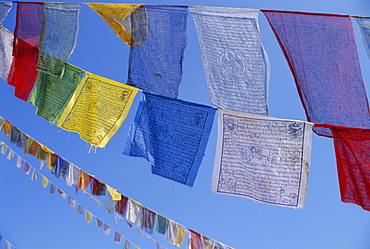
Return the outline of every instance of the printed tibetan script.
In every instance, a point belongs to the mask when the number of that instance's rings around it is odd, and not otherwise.
[[[58,126],[69,131],[78,132],[83,140],[99,147],[104,147],[111,137],[112,137],[122,124],[127,115],[138,89],[93,74],[87,73],[76,90],[58,122]]]
[[[219,111],[219,129],[217,150],[211,188],[213,192],[249,198],[264,203],[293,208],[303,208],[306,194],[309,170],[309,164],[311,151],[312,123],[274,118],[270,117],[226,111]]]

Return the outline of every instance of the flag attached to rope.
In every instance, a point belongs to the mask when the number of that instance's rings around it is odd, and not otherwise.
[[[132,87],[103,77],[86,72],[86,74],[74,93],[60,118],[57,125],[65,130],[78,132],[83,140],[99,147],[104,147],[110,139],[120,127],[127,115],[138,89]]]
[[[303,208],[307,189],[309,170],[311,149],[312,123],[280,119],[271,117],[225,111],[219,111],[218,121],[219,125],[218,138],[214,169],[212,179],[211,190],[218,193],[249,198],[263,203],[292,208]]]
[[[145,157],[152,165],[152,171],[153,173],[189,186],[193,185],[199,167],[202,160],[208,139],[213,123],[215,109],[211,107],[201,105],[151,94],[144,92],[144,100],[142,108],[139,108],[134,122],[131,127],[130,134],[127,140],[124,154],[131,156]]]
[[[178,97],[178,91],[179,85],[182,79],[182,64],[184,56],[184,51],[187,44],[187,19],[188,11],[187,7],[169,6],[145,6],[148,22],[148,38],[139,46],[131,48],[130,52],[129,67],[128,84],[138,88],[152,93],[174,98]],[[139,10],[145,7],[140,7],[135,13]]]
[[[263,10],[278,40],[287,60],[294,77],[295,81],[308,121],[318,124],[330,124],[341,126],[364,128],[370,127],[369,105],[362,77],[356,45],[354,38],[354,33],[350,17],[337,15],[279,11],[269,11]],[[315,127],[314,131],[319,135],[331,137],[330,129],[322,127]]]
[[[44,6],[45,11],[41,39],[37,68],[38,70],[59,78],[63,75],[65,62],[70,56],[75,48],[78,30],[78,20],[80,9],[80,4],[62,3],[45,3]]]
[[[236,111],[263,115],[267,115],[268,111],[269,66],[269,62],[262,43],[258,23],[258,10],[246,10],[227,8],[195,7],[191,7],[190,10],[195,23],[198,37],[205,75],[211,99],[212,105],[220,109]]]

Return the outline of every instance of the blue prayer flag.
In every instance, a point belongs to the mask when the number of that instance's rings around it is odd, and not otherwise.
[[[147,159],[152,165],[152,173],[159,175],[184,184],[188,186],[192,186],[202,159],[213,123],[214,116],[216,109],[211,107],[169,98],[143,92],[144,100],[139,108],[134,122],[131,127],[124,152],[125,155],[143,157]]]

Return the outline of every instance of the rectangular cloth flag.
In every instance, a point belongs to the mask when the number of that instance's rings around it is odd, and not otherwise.
[[[370,129],[365,129],[342,127],[327,125],[325,127],[330,128],[333,134],[334,145],[336,157],[338,174],[341,196],[341,200],[346,203],[353,203],[359,205],[365,210],[370,211],[370,134]]]
[[[78,132],[83,140],[99,147],[104,147],[110,139],[120,127],[127,115],[138,89],[132,87],[103,77],[86,72],[86,74],[74,93],[59,120],[57,125],[65,130]]]
[[[191,7],[190,10],[196,26],[205,75],[211,99],[212,105],[220,109],[229,110],[262,115],[267,115],[268,111],[269,63],[267,55],[262,44],[258,22],[258,10],[247,10],[227,8],[195,7]]]
[[[143,4],[122,4],[100,3],[87,3],[87,5],[95,11],[99,16],[105,20],[117,36],[127,44],[131,47],[139,46],[143,42],[147,39],[147,18],[145,8],[137,9]]]
[[[72,95],[81,81],[83,70],[69,64],[65,64],[65,71],[61,79],[42,72],[39,73],[36,83],[29,100],[30,104],[36,105],[36,113],[45,119],[53,123],[57,123],[61,115],[69,101]]]
[[[312,128],[313,124],[301,121],[287,120],[264,116],[225,111],[219,111],[218,120],[219,126],[217,147],[211,187],[212,192],[249,198],[263,203],[292,208],[303,208],[307,189],[311,150]]]
[[[148,38],[139,46],[131,48],[130,52],[128,80],[128,84],[152,93],[174,98],[178,97],[178,91],[179,85],[182,79],[182,64],[184,56],[184,51],[187,44],[187,21],[188,9],[184,6],[147,6],[137,9],[145,8],[148,20]]]
[[[131,127],[124,152],[125,155],[143,157],[147,159],[152,165],[152,173],[178,182],[189,186],[193,185],[198,169],[202,160],[212,126],[215,112],[214,108],[197,104],[155,95],[144,92],[144,100],[136,115],[134,122]]]
[[[14,35],[13,56],[14,56],[8,77],[8,84],[9,84],[15,87],[15,96],[23,100],[27,100],[36,80],[38,72],[36,69],[39,50],[38,49],[40,42],[44,11],[43,3],[39,3],[17,2],[16,23]]]
[[[356,17],[354,18],[361,33],[362,39],[363,37],[363,42],[367,52],[367,53],[370,58],[370,18],[368,17]]]
[[[41,41],[37,67],[38,70],[59,78],[63,75],[65,63],[72,53],[76,45],[78,29],[78,20],[80,9],[80,3],[73,4],[69,3],[45,3],[44,6],[45,10],[44,19],[41,37]]]
[[[352,24],[350,16],[277,11],[269,11],[263,10],[275,34],[284,53],[294,77],[295,81],[308,121],[318,124],[331,124],[341,126],[364,128],[370,127],[369,105],[362,77]],[[322,127],[314,127],[314,131],[319,135],[330,137],[332,136],[330,129]]]

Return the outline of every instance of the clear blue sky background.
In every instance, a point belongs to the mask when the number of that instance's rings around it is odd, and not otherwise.
[[[355,205],[342,203],[340,198],[335,158],[331,139],[313,135],[312,154],[307,198],[305,208],[297,210],[258,203],[249,199],[215,194],[210,191],[210,186],[215,148],[217,124],[215,120],[210,140],[194,186],[190,188],[151,174],[150,165],[143,159],[126,157],[122,153],[129,126],[135,113],[135,104],[125,123],[104,149],[98,149],[96,153],[88,153],[88,144],[80,139],[78,134],[65,131],[36,115],[34,106],[13,97],[13,88],[0,80],[0,115],[40,142],[71,162],[124,194],[149,208],[198,232],[236,248],[370,248],[370,213]],[[59,194],[52,195],[42,187],[40,178],[34,182],[11,162],[0,155],[0,233],[19,249],[81,248],[123,248],[113,243],[113,235],[105,236],[101,230],[95,231],[93,223],[85,223],[83,215],[78,215]],[[86,5],[82,5],[77,46],[68,62],[92,73],[125,83],[127,78],[127,67],[129,48],[114,34],[106,23]],[[264,15],[259,14],[262,39],[271,64],[271,71],[269,115],[274,117],[306,120],[290,70]],[[179,0],[165,1],[143,0],[144,4],[193,5],[285,10],[370,16],[370,4],[368,0],[313,0],[309,1],[283,0],[276,1],[270,0],[189,1]],[[184,78],[180,88],[179,97],[185,100],[210,105],[194,24],[189,13],[188,24],[188,45],[185,51]],[[45,168],[40,172],[98,217],[141,248],[155,248],[155,244],[128,227],[122,219],[117,226],[112,215],[81,193],[76,195],[74,189],[65,185],[65,181],[57,179]],[[356,26],[354,26],[364,81],[368,89],[370,82],[370,64]],[[25,155],[18,147],[10,146],[33,166],[38,168],[39,162],[31,156]],[[13,31],[15,19],[15,4],[4,26]],[[153,237],[167,248],[176,248],[163,240],[163,236],[156,232]],[[0,140],[7,141],[8,137],[0,133]],[[136,3],[131,0],[124,3]]]

